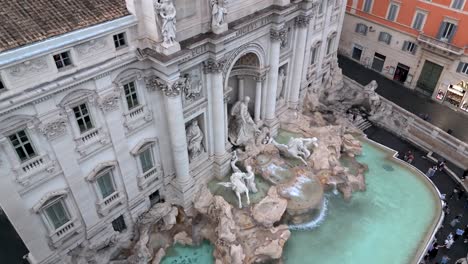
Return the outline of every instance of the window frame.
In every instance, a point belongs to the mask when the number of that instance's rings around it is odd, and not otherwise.
[[[53,54],[52,57],[54,61],[55,67],[56,65],[57,70],[61,71],[67,69],[71,67],[73,67],[73,62],[71,54],[71,50],[67,50],[65,51]],[[68,57],[69,64],[65,65],[64,61],[66,60],[61,56],[65,53]],[[55,57],[55,56],[59,56],[60,58],[60,63],[62,63],[62,64],[61,68],[57,63],[58,62]]]
[[[32,141],[32,139],[27,130],[27,128],[19,128],[14,131],[8,135],[7,136],[10,143],[12,147],[16,154],[16,156],[21,164],[25,163],[36,157],[40,156],[40,155],[37,150]],[[34,155],[31,156],[25,151],[24,144],[21,142],[20,146],[27,155],[27,159],[22,160],[16,149],[16,148],[10,137],[14,135],[15,137],[16,135],[18,142],[20,138],[18,135],[19,132],[23,131],[28,140],[28,142],[31,146]]]
[[[82,135],[96,128],[96,126],[93,120],[94,120],[93,116],[90,110],[90,108],[87,101],[82,101],[82,102],[74,104],[70,107],[73,113],[74,118],[77,125],[79,134]],[[87,128],[88,129],[82,131],[80,127],[80,125],[76,116],[75,108],[82,106],[83,105],[85,105],[87,112],[87,117],[89,117],[89,120],[91,124],[91,127]],[[81,118],[84,122],[84,118],[82,113],[82,109],[80,107]],[[86,122],[83,123],[86,124]]]
[[[450,8],[453,9],[457,10],[462,11],[464,10],[465,2],[467,1],[463,0],[452,0],[451,5],[450,3]],[[457,3],[457,1],[461,1],[461,2],[460,6],[460,8],[458,8],[454,7],[454,4]],[[460,3],[460,2],[458,2],[459,3]]]
[[[140,99],[141,98],[139,93],[136,80],[131,80],[122,84],[123,94],[124,92],[125,102],[126,108],[129,112],[143,105]],[[133,94],[136,96],[136,100],[137,104],[130,107],[129,103],[128,102],[128,96]],[[130,91],[130,88],[133,88],[133,93],[130,92],[127,96],[126,90],[126,86],[128,86]],[[131,83],[133,87],[129,87]],[[132,104],[134,103],[132,97]]]
[[[442,31],[441,34],[441,40],[446,41],[448,41],[453,33],[453,32],[457,26],[456,24],[449,21],[443,21],[443,24],[444,22],[446,26],[445,27]],[[443,36],[446,34],[448,36]]]
[[[113,35],[113,41],[115,49],[118,50],[123,48],[128,47],[128,43],[127,39],[126,32],[122,32]],[[122,41],[125,43],[121,44],[121,42]],[[122,35],[122,38],[120,38],[120,35]]]
[[[367,34],[369,27],[365,24],[361,23],[357,23],[356,25],[355,32],[361,35],[366,36],[367,36]]]
[[[379,33],[378,40],[380,42],[382,42],[387,44],[388,45],[392,44],[391,43],[392,37],[392,35],[387,32],[382,31]],[[387,36],[385,37],[389,39],[386,39],[382,36]]]
[[[362,11],[366,13],[372,13],[373,6],[374,2],[373,0],[364,0],[362,6]],[[371,3],[367,5],[366,5],[367,3]],[[368,6],[368,8],[365,7]]]
[[[327,39],[326,54],[326,56],[327,56],[331,54],[331,51],[335,45],[336,39],[336,33],[331,34]]]
[[[421,10],[416,10],[416,12],[415,12],[411,26],[411,28],[412,28],[418,31],[423,31],[426,22],[427,16],[427,12],[419,11]],[[415,25],[416,24],[418,15],[422,15],[423,16],[422,20],[420,24],[420,28],[416,28]]]
[[[316,65],[319,57],[320,55],[320,50],[322,42],[321,41],[317,41],[312,47],[311,50],[310,65]]]
[[[418,47],[418,46],[415,42],[409,41],[404,41],[403,44],[403,48],[402,46],[403,51],[409,52],[410,53],[414,55],[416,54]],[[411,46],[411,50],[410,48]]]
[[[107,167],[109,168],[105,168],[99,172],[97,174],[94,180],[95,188],[97,188],[97,191],[99,195],[99,197],[101,201],[106,199],[111,196],[118,191],[117,186],[114,177],[113,169],[116,167]],[[105,176],[109,176],[110,182],[113,189],[113,192],[110,193],[106,196],[104,196],[103,191],[99,183],[99,179]]]
[[[141,173],[144,174],[153,169],[157,166],[156,165],[154,154],[153,144],[148,144],[148,145],[143,147],[139,152],[138,154],[138,158],[141,170]],[[152,166],[146,170],[144,170],[144,168],[142,160],[142,155],[148,151],[149,152],[151,163]]]
[[[390,2],[389,5],[386,16],[386,20],[390,21],[395,22],[398,20],[399,11],[400,7],[400,5],[394,2]],[[396,9],[393,19],[390,19],[390,16],[393,5],[394,7],[395,5]]]
[[[73,221],[72,214],[71,214],[64,196],[59,196],[52,199],[42,206],[41,210],[41,214],[45,219],[48,226],[51,232],[55,232],[64,226],[68,224]],[[53,222],[48,214],[46,210],[59,202],[62,206],[68,219],[68,221],[67,221],[60,226],[59,227],[55,227]]]
[[[468,75],[468,62],[466,62],[460,61],[458,66],[457,67],[456,72],[459,72],[457,73]]]

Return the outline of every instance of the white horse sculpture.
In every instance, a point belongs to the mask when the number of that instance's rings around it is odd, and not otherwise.
[[[300,160],[306,165],[307,165],[306,159],[311,155],[310,151],[307,149],[311,146],[318,147],[318,139],[315,137],[311,138],[290,138],[287,145],[278,143],[273,139],[271,139],[271,142],[281,151],[294,158],[296,158]]]
[[[250,204],[249,191],[256,192],[258,191],[254,182],[255,178],[251,165],[246,167],[247,173],[242,172],[237,166],[236,163],[238,160],[237,154],[234,150],[233,155],[231,162],[231,166],[234,173],[230,177],[230,182],[223,182],[217,183],[225,187],[230,188],[235,192],[238,198],[239,202],[239,208],[242,208],[241,196],[242,192],[246,194],[247,204]]]

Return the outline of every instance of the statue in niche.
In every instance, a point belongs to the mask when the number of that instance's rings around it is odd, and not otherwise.
[[[198,124],[198,123],[197,119],[191,122],[186,131],[186,135],[189,154],[190,161],[191,161],[197,157],[202,153],[205,151],[203,144],[203,141],[204,135]]]
[[[286,78],[287,77],[285,72],[284,68],[280,68],[278,75],[278,85],[276,95],[276,100],[280,99],[280,98],[282,95]]]
[[[225,17],[227,13],[227,8],[225,8],[226,3],[227,5],[227,0],[211,0],[212,14],[212,25],[220,26],[225,23]]]
[[[230,122],[229,137],[231,143],[237,146],[246,146],[248,142],[255,139],[255,136],[258,129],[250,114],[248,109],[248,105],[250,101],[250,97],[246,96],[243,101],[236,102],[232,108],[230,114],[233,120]]]
[[[172,1],[173,0],[162,0],[162,4],[157,0],[153,0],[155,9],[157,10],[163,21],[163,23],[161,27],[161,31],[163,36],[163,46],[166,48],[173,46],[176,39],[176,9]]]
[[[192,82],[192,78],[191,74],[185,74],[184,79],[185,77],[184,85],[184,89],[185,99],[188,101],[198,98],[201,94],[202,85],[200,80],[197,84],[193,85]]]

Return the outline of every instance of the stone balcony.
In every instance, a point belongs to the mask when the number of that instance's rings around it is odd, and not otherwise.
[[[57,166],[55,162],[50,159],[49,155],[39,155],[22,163],[17,166],[14,170],[16,174],[16,178],[17,182],[23,186],[29,186],[41,179],[37,179],[36,175],[46,172],[47,174],[51,174],[57,171]]]
[[[120,204],[124,204],[123,203],[125,199],[124,195],[119,191],[115,191],[114,193],[103,199],[97,203],[97,209],[99,214],[103,216],[107,215],[111,210]]]
[[[162,179],[162,170],[160,166],[155,166],[155,167],[149,170],[145,173],[140,175],[137,179],[139,188],[142,189],[144,189],[154,182],[160,182]]]
[[[455,58],[460,56],[464,53],[464,49],[456,46],[446,41],[441,40],[425,35],[421,33],[418,37],[418,41],[422,48],[429,50],[443,56],[451,58]]]
[[[72,219],[57,229],[49,233],[49,237],[51,245],[52,246],[56,248],[60,247],[60,245],[64,243],[64,241],[76,234],[82,231],[82,229],[81,222],[76,218],[72,218]]]

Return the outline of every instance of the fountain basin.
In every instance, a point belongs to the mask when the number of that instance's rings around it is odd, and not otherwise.
[[[327,212],[325,218],[320,225],[311,230],[299,231],[292,231],[291,237],[286,244],[283,256],[284,263],[291,264],[304,263],[304,259],[313,259],[313,263],[332,264],[338,263],[349,264],[369,264],[418,263],[440,222],[442,217],[439,194],[430,181],[419,171],[393,158],[394,152],[369,141],[364,141],[363,146],[363,154],[356,159],[360,162],[368,165],[369,170],[366,174],[367,191],[354,193],[350,201],[346,203],[340,196],[328,194]]]

